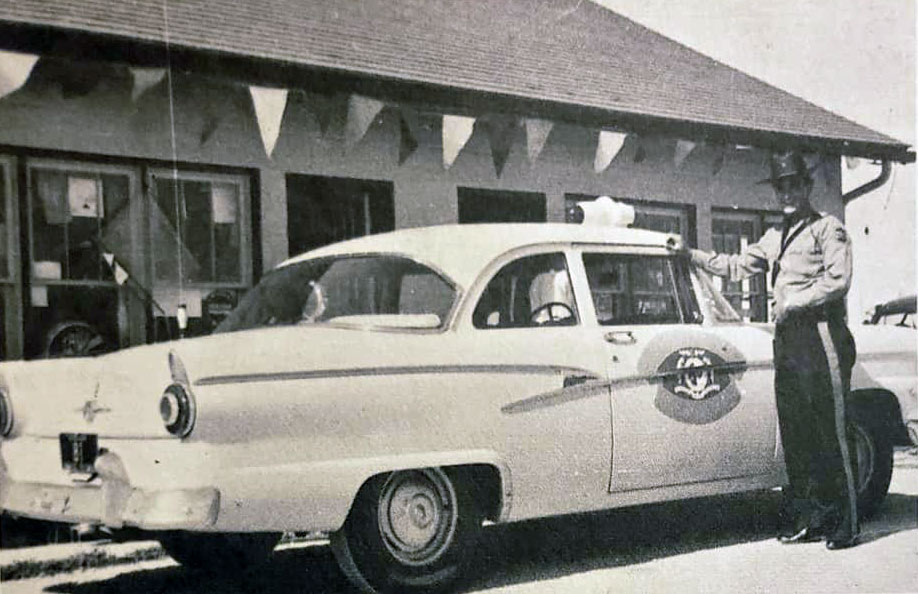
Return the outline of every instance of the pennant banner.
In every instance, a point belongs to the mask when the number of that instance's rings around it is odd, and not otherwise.
[[[442,128],[443,160],[444,169],[448,169],[452,165],[460,152],[471,136],[474,129],[475,118],[471,117],[450,115],[443,115]]]
[[[594,172],[599,173],[605,171],[620,151],[628,135],[623,133],[601,130],[599,136],[594,162]]]
[[[714,148],[715,152],[712,164],[712,175],[716,176],[721,171],[726,161],[728,147],[724,145],[716,145]]]
[[[633,163],[639,163],[643,162],[646,158],[647,154],[642,142],[638,137],[637,143],[637,147],[634,154],[633,159]]]
[[[847,169],[851,170],[856,168],[860,165],[861,159],[857,157],[844,156],[844,158]]]
[[[220,123],[220,117],[211,113],[207,113],[204,118],[201,130],[199,141],[201,145],[205,144],[212,136],[216,131]]]
[[[147,68],[131,67],[130,70],[133,81],[131,95],[132,101],[136,102],[141,95],[151,88],[159,83],[165,76],[166,72],[166,68]]]
[[[524,121],[525,125],[527,146],[527,152],[530,163],[535,162],[542,150],[553,127],[553,122],[547,120],[528,118]]]
[[[418,113],[413,110],[402,108],[400,110],[400,135],[399,158],[399,165],[403,164],[417,149],[419,145],[418,139],[420,126]]]
[[[676,168],[679,168],[690,153],[694,150],[696,144],[695,142],[679,139],[676,143],[674,154],[674,163]]]
[[[28,78],[39,56],[36,55],[5,51],[0,51],[0,98],[21,88]]]
[[[505,165],[513,142],[513,136],[517,126],[517,119],[509,116],[499,116],[493,115],[488,117],[485,122],[491,148],[492,158],[497,176],[500,176]]]
[[[252,98],[258,124],[267,155],[271,156],[278,138],[287,100],[288,91],[284,89],[269,88],[254,86],[249,87]]]
[[[384,103],[378,100],[354,94],[351,94],[348,101],[348,107],[345,131],[345,144],[350,147],[356,145],[364,136],[384,106]]]
[[[305,101],[316,120],[318,126],[321,134],[325,135],[330,125],[336,104],[336,97],[332,95],[327,95],[319,93],[313,93],[305,92]]]

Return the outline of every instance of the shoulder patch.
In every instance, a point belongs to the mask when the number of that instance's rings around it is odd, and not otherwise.
[[[836,240],[843,243],[847,242],[847,233],[843,227],[837,227],[834,231],[835,236]]]

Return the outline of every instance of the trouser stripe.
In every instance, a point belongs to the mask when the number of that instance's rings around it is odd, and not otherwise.
[[[857,531],[857,524],[856,501],[857,495],[846,435],[845,396],[839,359],[827,322],[818,322],[818,330],[826,355],[830,373],[833,393],[835,418],[836,434],[841,452],[846,479],[849,505],[850,534],[855,535]]]

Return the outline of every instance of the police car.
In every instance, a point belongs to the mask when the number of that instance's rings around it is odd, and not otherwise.
[[[786,480],[773,392],[772,327],[743,322],[705,276],[694,269],[677,236],[626,227],[634,215],[624,206],[601,201],[585,207],[584,223],[445,226],[404,230],[337,243],[291,259],[267,274],[211,336],[124,350],[95,358],[0,363],[0,505],[10,513],[35,518],[149,530],[175,559],[193,568],[243,568],[266,560],[282,532],[326,531],[344,573],[366,591],[405,591],[442,587],[456,579],[485,522],[497,523],[780,486]],[[913,341],[890,341],[881,327],[861,327],[858,334],[859,360],[854,373],[850,421],[856,436],[860,508],[868,512],[878,507],[889,487],[893,445],[907,441],[902,415],[914,411],[916,360]]]

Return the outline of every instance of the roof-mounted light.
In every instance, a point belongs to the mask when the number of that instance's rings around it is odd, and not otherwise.
[[[610,227],[627,227],[634,223],[635,213],[633,206],[615,201],[608,196],[601,196],[593,200],[577,202],[571,214],[572,222],[591,226]]]

